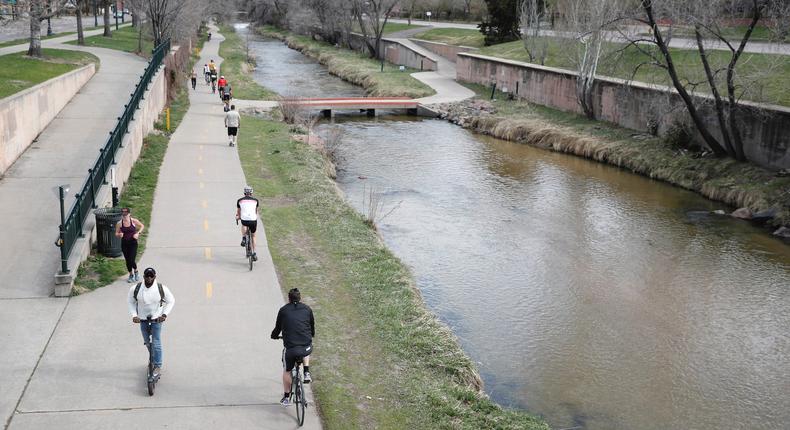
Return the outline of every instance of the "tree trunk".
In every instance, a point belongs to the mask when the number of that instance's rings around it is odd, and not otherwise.
[[[76,9],[77,31],[78,38],[77,41],[78,45],[85,45],[83,28],[82,17],[82,11],[81,4],[82,2],[78,0],[76,3]]]
[[[109,0],[105,0],[102,2],[104,9],[104,30],[103,37],[112,37],[111,27],[110,20],[110,4]]]
[[[30,18],[30,43],[27,55],[40,58],[42,56],[41,45],[41,38],[40,34],[41,28],[40,14],[41,10],[31,3]]]

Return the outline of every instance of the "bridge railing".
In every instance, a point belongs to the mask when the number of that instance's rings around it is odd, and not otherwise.
[[[60,227],[60,234],[56,245],[60,247],[61,257],[61,272],[68,273],[67,263],[68,257],[74,245],[79,238],[84,236],[83,225],[91,210],[96,208],[96,196],[102,185],[107,184],[106,178],[111,166],[115,164],[115,158],[124,136],[128,131],[129,123],[134,119],[134,115],[148,87],[170,49],[170,40],[166,40],[157,46],[152,52],[152,56],[140,80],[131,96],[128,104],[124,105],[124,109],[104,146],[99,151],[99,155],[93,167],[88,170],[88,176],[79,192],[75,196],[75,200]]]

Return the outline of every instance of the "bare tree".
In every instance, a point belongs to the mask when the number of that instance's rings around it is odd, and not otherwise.
[[[82,8],[84,4],[84,0],[73,0],[75,7],[76,18],[77,24],[77,41],[78,45],[85,45],[84,36],[82,17]]]
[[[103,10],[104,29],[103,34],[104,37],[112,37],[112,33],[110,21],[110,0],[103,0],[101,4],[102,4]]]
[[[780,16],[787,7],[787,0],[746,0],[741,3],[749,22],[744,33],[734,37],[721,25],[722,11],[726,10],[728,0],[641,0],[634,19],[649,26],[652,30],[649,37],[632,39],[630,44],[648,57],[651,65],[666,71],[673,86],[682,100],[695,127],[707,146],[717,155],[727,155],[739,160],[745,160],[739,117],[747,110],[740,101],[745,98],[756,99],[761,91],[759,75],[767,75],[766,70],[759,70],[754,74],[740,73],[739,62],[744,56],[744,50],[760,20],[766,16]],[[668,17],[672,23],[686,22],[692,27],[697,51],[703,70],[702,79],[695,79],[694,74],[683,75],[669,47],[673,26],[663,31],[659,25],[659,19]],[[726,50],[726,58],[722,60],[720,55],[713,55],[710,45],[712,39]],[[706,120],[703,110],[706,104],[712,104],[715,117],[713,122]],[[693,94],[698,89],[710,91],[710,98]],[[645,44],[655,46],[657,51],[646,49]]]
[[[567,52],[573,55],[572,60],[577,72],[576,91],[577,99],[585,115],[589,118],[594,118],[593,92],[596,74],[605,49],[609,48],[608,41],[612,34],[609,30],[617,19],[619,10],[622,5],[622,0],[562,0],[558,2],[564,15],[565,26],[571,37],[567,38],[566,42],[569,46]]]
[[[376,58],[384,57],[381,51],[381,40],[383,36],[384,28],[392,11],[398,4],[399,0],[351,0],[353,7],[352,11],[364,37],[371,57]]]
[[[35,57],[42,57],[41,46],[41,22],[46,19],[52,17],[66,4],[68,0],[29,0],[30,36],[30,43],[27,55]]]
[[[541,0],[522,0],[520,7],[520,13],[521,35],[530,62],[537,62],[543,66],[545,62],[548,51],[548,38],[541,35],[540,26],[545,13],[545,8]]]

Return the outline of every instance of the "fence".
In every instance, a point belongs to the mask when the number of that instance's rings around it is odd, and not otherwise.
[[[124,106],[124,110],[103,148],[99,149],[99,156],[92,168],[88,169],[88,176],[79,193],[75,194],[75,201],[60,227],[60,236],[56,244],[60,247],[62,272],[68,273],[67,264],[68,257],[77,239],[84,236],[82,228],[85,221],[91,210],[96,208],[96,196],[101,187],[107,183],[106,177],[111,167],[115,162],[115,157],[124,137],[128,130],[129,123],[134,119],[134,114],[148,87],[170,49],[170,41],[166,40],[154,49],[150,60],[140,80],[131,96],[129,103]]]

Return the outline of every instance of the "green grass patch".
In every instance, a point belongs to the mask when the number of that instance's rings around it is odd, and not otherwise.
[[[398,66],[386,62],[382,73],[381,68],[381,62],[358,52],[338,47],[325,43],[312,40],[308,37],[295,34],[269,26],[265,26],[258,29],[263,35],[285,40],[289,47],[296,49],[308,56],[314,58],[327,67],[329,72],[345,80],[363,87],[370,96],[390,97],[400,96],[417,98],[429,96],[435,94],[433,89],[409,75],[417,70],[407,68],[405,71],[399,71]]]
[[[383,32],[385,36],[390,34],[412,29],[418,28],[422,28],[425,26],[411,25],[404,23],[397,23],[388,21],[384,27]]]
[[[229,25],[221,25],[220,32],[226,39],[220,43],[219,56],[223,58],[221,66],[221,74],[224,75],[233,88],[233,97],[237,99],[258,100],[273,100],[277,98],[276,93],[260,85],[254,81],[251,75],[251,71],[255,64],[253,58],[248,59],[246,51],[245,42],[235,31],[233,27]]]
[[[283,291],[299,286],[305,300],[314,310],[317,321],[316,353],[313,357],[314,392],[325,429],[548,429],[547,424],[524,413],[502,409],[476,389],[479,379],[474,365],[461,349],[451,331],[426,310],[409,271],[384,245],[377,234],[337,192],[335,183],[326,176],[327,162],[315,149],[293,138],[291,128],[286,124],[245,116],[245,132],[240,138],[238,148],[247,182],[255,188],[260,199],[267,238]]]
[[[128,26],[119,28],[118,30],[112,29],[112,37],[106,37],[102,35],[98,35],[85,38],[85,46],[100,47],[134,53],[137,53],[147,58],[151,56],[154,46],[150,28],[148,25],[144,25],[142,31],[142,50],[138,49],[139,27]],[[78,41],[74,40],[66,43],[76,45]]]
[[[42,58],[29,57],[23,52],[8,54],[0,57],[0,81],[0,99],[1,99],[73,70],[90,63],[95,63],[98,70],[99,59],[92,54],[84,52],[55,49],[42,49]]]
[[[744,99],[786,106],[790,106],[790,93],[786,90],[790,85],[790,63],[787,56],[749,53],[743,53],[736,69],[739,92],[748,87],[749,91],[744,94]],[[648,61],[648,56],[632,47],[622,50],[622,45],[610,43],[607,50],[610,54],[602,56],[597,75],[640,81],[654,84],[672,86],[667,72],[655,66],[646,65],[638,67]],[[671,52],[681,80],[685,82],[701,82],[696,91],[710,92],[710,88],[705,82],[704,70],[697,51],[672,48]],[[569,39],[545,37],[549,51],[544,65],[548,66],[574,70],[574,55],[577,45]],[[525,62],[531,61],[521,40],[482,48],[478,54]],[[709,50],[708,54],[709,60],[713,66],[726,64],[729,60],[728,52]],[[719,90],[725,94],[726,88],[723,84]],[[655,49],[655,47],[646,47],[643,49]]]
[[[683,143],[651,136],[601,121],[590,120],[583,116],[556,110],[522,101],[508,101],[504,93],[496,92],[495,99],[492,103],[496,110],[496,114],[477,117],[467,121],[465,126],[476,131],[511,141],[529,144],[560,152],[568,153],[618,166],[639,174],[697,192],[710,199],[723,202],[735,207],[748,207],[754,212],[775,208],[780,212],[771,224],[778,226],[790,224],[790,177],[779,177],[772,172],[747,162],[738,162],[729,158],[701,157],[699,152],[684,147]],[[465,85],[476,92],[478,98],[488,100],[490,96],[490,89],[480,85]]]
[[[21,38],[3,42],[0,43],[0,48],[22,44],[29,44],[30,40],[30,37],[24,37],[26,38]],[[78,33],[75,31],[70,31],[66,32],[56,33],[50,36],[41,36],[41,40],[46,40],[65,36],[72,35]],[[87,31],[94,30],[101,27],[92,27],[84,27],[82,31]]]
[[[121,207],[130,207],[133,217],[138,219],[147,227],[139,238],[138,257],[142,255],[146,247],[148,230],[150,223],[154,192],[156,188],[160,169],[171,135],[177,128],[189,108],[188,89],[184,87],[178,91],[176,98],[170,103],[171,117],[171,132],[166,131],[165,116],[163,112],[155,126],[158,132],[150,134],[144,138],[141,152],[130,173],[129,179],[121,194],[119,203]],[[80,266],[74,284],[73,294],[77,295],[86,292],[108,285],[127,273],[123,257],[109,258],[93,253]]]
[[[480,31],[471,29],[447,28],[435,28],[428,31],[415,35],[414,38],[418,39],[444,43],[457,46],[480,47],[484,47],[484,36]]]

